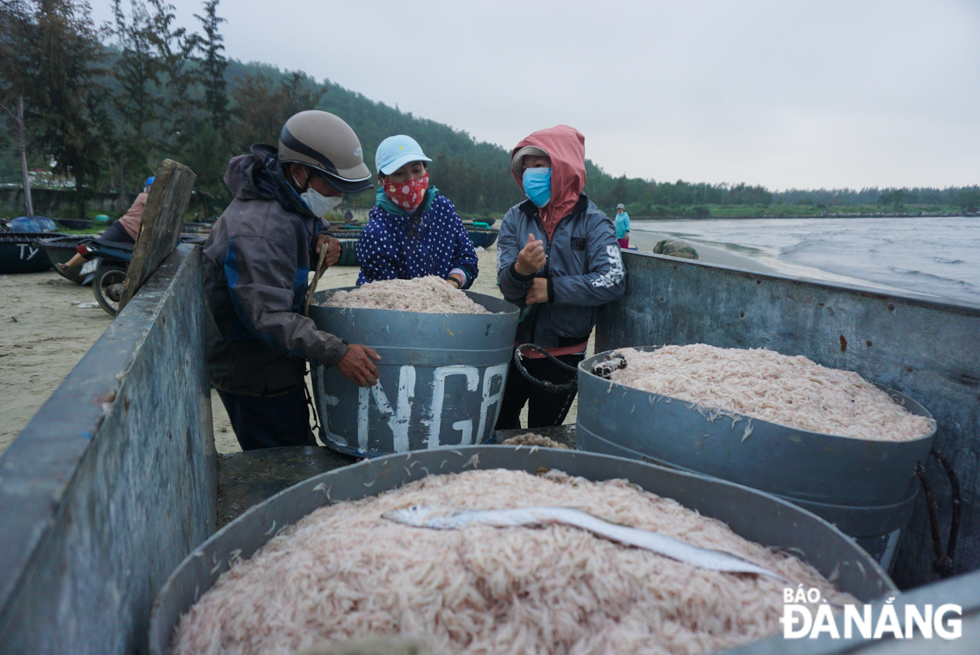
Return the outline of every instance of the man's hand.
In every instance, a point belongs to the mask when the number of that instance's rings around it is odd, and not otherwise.
[[[324,262],[324,268],[334,265],[339,261],[341,254],[341,244],[337,238],[324,234],[318,234],[315,244],[314,251],[318,261],[321,249],[326,246],[327,252]]]
[[[532,232],[528,237],[527,243],[520,252],[515,263],[515,270],[520,274],[528,277],[544,267],[547,261],[542,240],[536,240]]]
[[[535,278],[526,295],[526,304],[530,305],[538,303],[545,303],[549,301],[548,292],[548,280],[545,278]]]
[[[371,387],[378,383],[379,373],[373,361],[380,361],[381,357],[371,348],[360,344],[351,344],[342,360],[336,364],[337,371],[360,387]]]

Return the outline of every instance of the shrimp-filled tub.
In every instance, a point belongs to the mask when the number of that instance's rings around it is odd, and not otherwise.
[[[321,442],[343,453],[362,457],[448,446],[462,446],[490,442],[501,403],[518,323],[518,307],[496,297],[448,288],[449,284],[434,278],[378,282],[358,288],[329,289],[315,294],[308,313],[319,329],[351,342],[367,345],[381,355],[379,383],[370,388],[359,388],[332,367],[313,365],[314,397],[321,424]],[[454,304],[447,302],[443,312],[411,311],[370,307],[331,306],[329,302],[339,295],[375,288],[391,288],[391,297],[403,303],[428,290],[425,285],[436,285]],[[461,313],[466,302],[480,309],[482,313]]]
[[[617,457],[558,449],[500,446],[474,446],[384,456],[313,477],[248,510],[189,555],[163,586],[153,609],[149,638],[151,654],[292,653],[322,643],[369,637],[412,637],[438,653],[678,652],[709,653],[779,634],[786,588],[805,589],[834,605],[867,602],[897,591],[885,571],[855,543],[821,518],[772,496],[736,484]],[[601,523],[596,533],[567,523],[523,525],[519,518],[543,506]],[[642,540],[680,542],[694,554],[668,555],[602,532],[606,529],[638,533]],[[708,559],[733,557],[765,569],[776,577],[727,568],[712,569]],[[422,528],[411,518],[431,510],[452,520]]]
[[[724,349],[696,343],[689,346],[644,347],[599,353],[579,364],[577,443],[584,450],[635,458],[733,481],[780,496],[821,516],[855,538],[887,568],[892,564],[901,531],[911,516],[919,489],[914,467],[928,456],[935,434],[935,423],[926,409],[900,392],[870,384],[854,373],[821,367],[804,357],[788,357],[771,351]],[[882,433],[889,424],[894,434]],[[670,389],[666,394],[650,389]]]

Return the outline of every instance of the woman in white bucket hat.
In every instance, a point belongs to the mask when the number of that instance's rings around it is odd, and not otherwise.
[[[386,138],[377,149],[376,165],[379,187],[376,196],[376,205],[369,211],[370,221],[359,237],[355,248],[361,269],[356,284],[391,279],[410,279],[432,275],[445,279],[457,288],[469,288],[478,274],[478,260],[471,240],[452,202],[439,194],[439,190],[430,184],[427,163],[431,162],[414,139],[403,134]]]

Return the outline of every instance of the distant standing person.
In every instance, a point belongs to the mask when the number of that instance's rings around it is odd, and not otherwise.
[[[621,249],[627,249],[629,245],[630,225],[629,215],[625,210],[625,206],[621,203],[617,205],[617,213],[615,219],[615,227],[617,240]]]
[[[150,188],[154,181],[155,177],[151,177],[146,180],[144,189],[136,198],[133,204],[124,215],[110,225],[96,240],[101,243],[114,243],[135,244]],[[79,250],[66,264],[55,264],[59,271],[64,272],[82,263],[85,259]]]

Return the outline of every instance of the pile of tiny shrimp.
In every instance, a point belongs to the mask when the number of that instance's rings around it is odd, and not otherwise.
[[[457,314],[490,314],[489,310],[474,301],[447,281],[437,276],[427,276],[408,280],[391,280],[368,283],[350,291],[337,291],[326,300],[324,306],[365,309],[384,309],[420,313]]]
[[[548,437],[534,433],[529,433],[513,436],[503,441],[501,445],[526,446],[533,446],[563,449],[568,449],[568,446],[560,443]]]
[[[736,535],[726,525],[622,480],[593,482],[553,470],[537,475],[500,468],[447,475],[431,475],[401,488],[355,502],[340,502],[320,508],[273,538],[249,560],[236,563],[182,618],[174,636],[173,655],[263,654],[286,655],[314,645],[375,636],[417,638],[437,654],[498,654],[527,653],[580,655],[614,653],[700,655],[745,644],[778,632],[783,608],[783,584],[768,578],[706,570],[646,551],[623,546],[575,528],[559,525],[540,528],[497,528],[476,525],[456,530],[430,530],[387,521],[380,514],[401,507],[432,504],[471,509],[498,509],[543,506],[574,507],[610,521],[672,536],[694,545],[735,553],[807,587],[816,587],[831,603],[857,602],[834,588],[814,568],[789,555],[779,554]]]
[[[714,408],[807,431],[874,441],[909,441],[925,436],[933,429],[933,420],[912,414],[882,391],[856,373],[824,367],[803,356],[788,356],[765,349],[726,349],[703,344],[681,346],[669,345],[647,353],[626,347],[613,353],[625,357],[628,366],[612,373],[610,379],[615,383],[696,404],[701,407]]]

